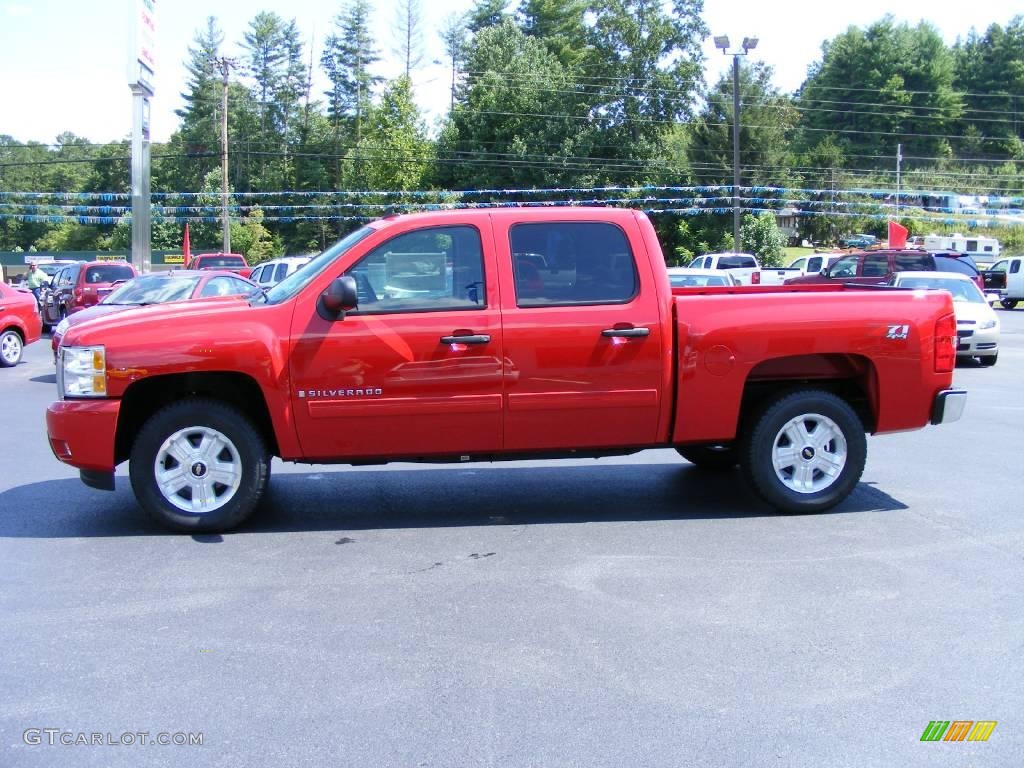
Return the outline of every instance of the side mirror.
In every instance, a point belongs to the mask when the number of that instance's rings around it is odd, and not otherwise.
[[[322,310],[321,315],[328,319],[344,319],[344,313],[358,307],[358,300],[357,285],[354,278],[348,275],[334,279],[320,297],[319,306]]]

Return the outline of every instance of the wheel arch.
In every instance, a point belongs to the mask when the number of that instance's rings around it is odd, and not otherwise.
[[[135,437],[147,419],[165,405],[186,398],[201,398],[219,401],[236,409],[252,420],[253,425],[261,435],[273,455],[281,455],[266,399],[257,382],[250,375],[234,372],[198,372],[194,373],[170,374],[145,378],[131,384],[122,395],[115,440],[115,465],[129,458]]]
[[[773,358],[761,361],[749,373],[744,385],[737,427],[737,437],[741,437],[745,427],[766,402],[780,398],[793,391],[801,389],[817,389],[829,392],[846,401],[856,413],[869,433],[876,431],[878,408],[878,374],[873,362],[863,355],[824,353]]]

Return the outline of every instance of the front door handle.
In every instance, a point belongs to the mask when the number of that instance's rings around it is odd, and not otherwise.
[[[490,335],[484,334],[472,334],[468,335],[461,335],[441,336],[440,342],[447,345],[454,344],[486,344],[490,342]]]
[[[640,337],[646,337],[650,335],[650,329],[645,327],[613,328],[602,330],[601,335],[604,337],[625,337],[629,338]]]

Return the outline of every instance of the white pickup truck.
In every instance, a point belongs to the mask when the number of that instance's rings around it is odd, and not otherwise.
[[[991,268],[981,273],[984,281],[985,292],[998,294],[1001,306],[1005,309],[1014,309],[1019,301],[1024,301],[1024,257],[1017,256],[1002,259],[996,262]]]
[[[704,255],[697,258],[688,264],[688,268],[726,270],[742,285],[782,285],[787,278],[797,277],[801,275],[800,271],[788,268],[763,268],[752,254],[735,252],[725,252]]]

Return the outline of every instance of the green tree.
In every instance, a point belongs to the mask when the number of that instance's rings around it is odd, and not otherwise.
[[[895,23],[890,15],[862,30],[854,26],[822,46],[822,60],[813,65],[800,91],[798,105],[803,114],[804,146],[812,146],[823,134],[835,133],[849,155],[878,156],[879,163],[891,164],[898,143],[902,143],[904,155],[939,157],[949,154],[949,142],[944,137],[952,134],[963,109],[962,97],[954,90],[955,62],[952,52],[932,25],[924,22],[915,27]]]
[[[465,59],[469,43],[469,35],[466,23],[466,18],[457,14],[449,14],[443,21],[439,31],[444,45],[446,58],[451,64],[451,96],[450,109],[454,108],[457,78]]]
[[[339,188],[345,185],[342,176],[342,162],[343,148],[358,144],[362,137],[363,119],[370,105],[372,87],[382,79],[370,73],[370,69],[378,60],[369,20],[370,6],[367,0],[353,0],[334,19],[334,31],[327,37],[321,63],[330,83],[330,89],[326,92],[328,113],[333,129],[332,143],[333,167],[332,187]],[[343,141],[344,132],[351,136],[350,141]]]
[[[586,51],[587,31],[584,22],[586,7],[586,0],[521,0],[517,13],[521,29],[527,35],[540,39],[559,60],[566,67],[572,68],[580,61]]]
[[[785,253],[786,238],[779,229],[773,214],[765,212],[757,215],[747,214],[743,216],[741,224],[740,235],[745,251],[757,256],[762,266],[768,268],[782,267]]]
[[[411,80],[402,75],[385,90],[378,105],[371,108],[367,118],[367,135],[359,146],[359,153],[365,160],[364,167],[365,181],[367,189],[390,190],[405,190],[418,188],[430,164],[430,146],[424,124],[412,96]]]
[[[394,50],[395,55],[403,62],[405,78],[410,78],[412,71],[423,62],[422,11],[420,0],[399,0],[397,7],[395,33],[397,44]]]
[[[472,75],[459,91],[459,99],[438,142],[438,179],[440,184],[452,187],[495,186],[549,186],[561,180],[580,177],[579,166],[572,158],[579,153],[580,124],[570,116],[581,111],[572,91],[573,81],[563,66],[541,41],[524,35],[509,18],[500,24],[483,29],[474,37],[467,59],[467,69]]]
[[[507,0],[474,0],[473,6],[467,13],[466,17],[468,30],[471,34],[475,35],[485,29],[500,25],[508,16],[506,10]]]
[[[990,25],[982,36],[972,29],[964,42],[958,41],[953,50],[956,63],[956,88],[964,93],[965,109],[959,124],[959,132],[971,138],[971,143],[963,147],[962,156],[991,159],[1009,155],[1023,161],[1019,146],[1024,136],[1024,17],[1016,16],[1005,28],[997,24]]]
[[[669,14],[660,0],[591,0],[588,17],[592,19],[582,82],[588,92],[589,114],[600,137],[592,143],[602,150],[597,153],[609,158],[650,158],[658,155],[665,135],[674,123],[688,119],[700,87],[703,59],[701,45],[708,32],[701,15],[703,0],[674,0]]]
[[[793,179],[788,169],[793,165],[791,141],[793,131],[799,121],[799,114],[787,96],[782,95],[772,83],[772,69],[761,62],[742,63],[740,69],[741,118],[740,127],[740,152],[741,186],[777,185],[784,186]],[[731,73],[722,77],[706,98],[705,106],[693,127],[689,149],[692,166],[700,169],[703,183],[732,185],[733,176],[733,83]]]

